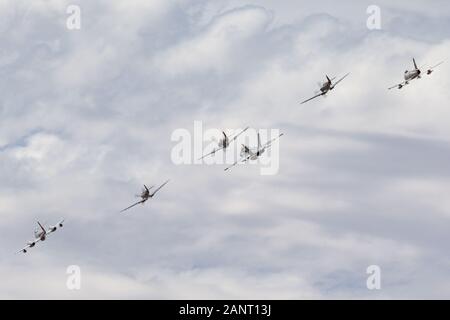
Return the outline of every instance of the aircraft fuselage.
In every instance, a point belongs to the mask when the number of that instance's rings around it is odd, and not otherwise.
[[[264,153],[265,150],[263,149],[258,151],[253,155],[252,160],[257,160],[259,157],[260,156]]]
[[[419,77],[421,73],[421,71],[417,69],[415,70],[409,71],[405,71],[404,77],[405,81],[410,81],[415,79]]]
[[[247,149],[244,149],[242,153],[243,156],[249,156],[249,160],[256,160],[264,153],[265,149],[263,149],[251,151]]]
[[[331,88],[331,82],[328,82],[328,81],[324,83],[320,89],[322,93],[327,93]]]
[[[220,147],[224,149],[226,149],[229,145],[229,143],[228,139],[221,139],[219,142],[219,147]]]

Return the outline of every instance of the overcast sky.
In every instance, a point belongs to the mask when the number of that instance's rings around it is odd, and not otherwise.
[[[369,30],[366,25],[368,1],[231,0],[201,1],[134,0],[130,1],[0,0],[0,298],[177,299],[183,298],[236,299],[366,298],[450,298],[450,197],[449,63],[400,91],[386,89],[402,80],[404,70],[411,68],[413,56],[425,68],[450,56],[450,3],[446,1],[375,1],[381,10],[381,30]],[[171,161],[172,133],[181,128],[192,131],[195,121],[202,121],[204,128],[232,128],[278,129],[285,133],[279,144],[280,169],[276,175],[262,176],[257,165],[239,166],[225,173],[222,166],[176,165]],[[65,227],[25,254],[13,254],[32,239],[37,220],[51,224],[63,217],[67,220]],[[170,177],[171,181],[153,200],[122,215],[117,212],[133,202],[143,183],[158,185]],[[299,102],[313,95],[325,75],[338,76],[352,72],[330,95],[300,106]],[[381,267],[381,290],[366,289],[366,268],[372,264]],[[68,290],[66,268],[72,264],[81,267],[81,290]],[[81,6],[81,30],[67,30],[68,4]]]

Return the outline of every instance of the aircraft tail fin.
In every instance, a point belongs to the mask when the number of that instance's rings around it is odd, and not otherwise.
[[[46,230],[45,229],[38,220],[37,222],[39,226],[43,232],[45,234],[46,234]]]
[[[415,69],[418,70],[418,67],[416,63],[415,58],[413,58],[413,61]]]
[[[258,150],[262,149],[261,148],[261,143],[259,131],[257,135],[258,141]]]
[[[330,79],[328,75],[326,75],[326,77],[329,83],[332,83],[332,80]]]

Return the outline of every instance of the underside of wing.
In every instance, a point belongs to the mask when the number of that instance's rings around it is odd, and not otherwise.
[[[252,155],[249,155],[245,157],[244,158],[239,160],[235,162],[230,166],[224,169],[224,171],[228,171],[229,170],[238,164],[238,163],[247,161],[251,156]]]
[[[41,240],[39,239],[34,240],[33,242],[29,243],[24,247],[18,251],[17,252],[17,253],[21,253],[21,252],[25,253],[27,249],[34,247],[35,244]]]
[[[323,93],[319,93],[321,94],[318,94],[314,96],[313,97],[306,100],[300,103],[302,104],[306,103],[314,99],[323,95],[325,94]]]
[[[397,89],[401,89],[408,84],[408,83],[404,81],[405,82],[400,83],[388,88],[388,90],[391,90],[397,88]]]
[[[444,63],[444,61],[441,61],[441,62],[433,66],[428,68],[428,70],[433,70]]]
[[[271,140],[264,145],[264,148],[266,148],[270,147],[273,142],[277,140],[285,134],[283,133],[282,132],[279,136]]]
[[[30,246],[31,245],[28,245],[23,248],[17,251],[17,255],[19,253],[25,253],[28,248],[29,250]]]
[[[224,169],[224,171],[228,171],[229,170],[235,166],[238,165],[236,164],[240,162],[239,161],[235,161],[232,165]]]
[[[336,87],[337,85],[338,84],[344,80],[350,73],[348,73],[345,75],[333,84],[332,88]]]
[[[17,252],[17,253],[24,252],[24,250],[28,250],[26,249],[30,248],[30,245],[28,245],[24,247],[18,251]]]
[[[404,84],[396,84],[396,85],[389,87],[388,90],[393,90],[391,89],[397,88],[403,85]]]
[[[232,137],[230,141],[234,141],[235,140],[242,134],[250,128],[248,127],[247,127],[244,129],[236,135]]]
[[[154,195],[167,184],[170,180],[168,180],[165,182],[153,192],[152,196]]]
[[[198,159],[201,160],[211,155],[213,155],[217,152],[223,149],[223,147],[222,147],[215,149],[211,152],[205,155]]]
[[[138,202],[137,202],[134,204],[120,211],[121,212],[123,212],[132,208],[137,205],[142,203],[146,201],[142,200]]]

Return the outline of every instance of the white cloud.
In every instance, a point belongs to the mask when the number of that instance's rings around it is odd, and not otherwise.
[[[173,76],[186,73],[215,71],[216,72],[225,72],[232,66],[236,54],[240,54],[246,50],[246,42],[251,40],[254,37],[262,33],[271,21],[271,14],[262,8],[256,7],[243,7],[227,12],[220,16],[215,18],[214,21],[198,34],[194,35],[193,38],[176,45],[160,55],[156,57],[154,63],[163,71]]]
[[[82,30],[70,33],[65,27],[65,1],[10,4],[15,1],[1,1],[0,35],[4,44],[0,52],[0,66],[4,75],[0,81],[0,214],[4,240],[0,244],[0,251],[11,254],[31,237],[35,219],[51,223],[66,216],[67,226],[26,255],[4,256],[0,266],[0,297],[7,298],[322,298],[399,298],[448,297],[449,293],[441,284],[448,282],[448,204],[445,197],[449,181],[448,94],[447,63],[431,76],[416,82],[404,90],[387,92],[386,88],[400,80],[413,55],[424,65],[445,59],[450,45],[445,11],[403,1],[394,5],[381,0],[384,30],[370,33],[365,27],[365,3],[342,2],[255,1],[253,6],[241,1],[193,2],[141,1],[132,3],[103,1],[82,4]],[[171,133],[179,127],[190,129],[199,118],[206,127],[277,128],[286,134],[280,142],[280,174],[262,178],[256,166],[240,166],[225,175],[221,166],[174,166],[170,161]],[[171,183],[152,201],[122,216],[117,212],[131,203],[143,183],[158,184],[171,177]],[[301,106],[299,102],[313,94],[325,74],[339,76],[348,72],[352,74],[327,97]],[[383,290],[375,294],[365,289],[366,267],[378,263],[383,269]],[[65,287],[67,265],[78,264],[84,271],[83,290],[70,293]]]

